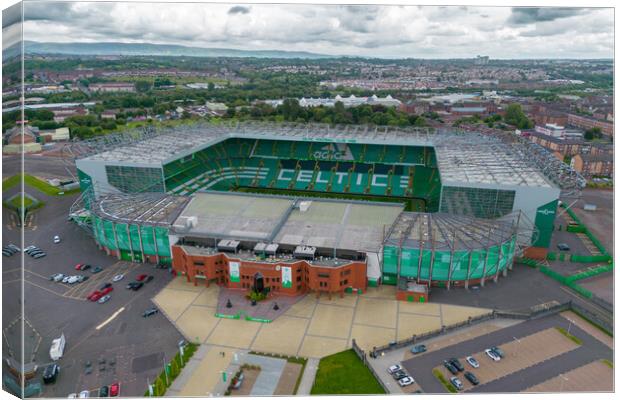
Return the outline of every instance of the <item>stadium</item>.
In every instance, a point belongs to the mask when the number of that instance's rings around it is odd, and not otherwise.
[[[544,257],[549,245],[559,199],[576,195],[584,187],[584,179],[544,149],[511,133],[489,135],[451,130],[387,128],[383,127],[265,124],[200,124],[167,129],[135,131],[73,144],[71,151],[75,154],[82,195],[71,211],[91,231],[100,248],[120,259],[166,263],[195,283],[201,280],[240,289],[263,287],[289,296],[308,291],[342,293],[381,284],[397,285],[405,298],[425,301],[430,286],[467,286],[505,275],[512,266],[515,256]]]

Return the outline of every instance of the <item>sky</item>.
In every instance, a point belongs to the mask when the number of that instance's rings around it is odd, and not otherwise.
[[[614,17],[612,8],[539,8],[440,6],[335,5],[201,4],[158,3],[29,2],[25,4],[24,39],[51,42],[142,42],[253,50],[278,50],[305,51],[324,54],[392,58],[467,58],[483,55],[504,59],[560,58],[613,58],[614,36]],[[3,45],[19,36],[5,22]]]

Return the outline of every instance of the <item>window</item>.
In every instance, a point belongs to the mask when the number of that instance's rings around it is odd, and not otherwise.
[[[296,281],[299,282],[301,281],[302,277],[298,275]]]
[[[200,261],[194,261],[194,265],[197,266],[204,266],[204,262]]]
[[[348,269],[344,271],[344,275],[347,276],[345,275],[350,275],[351,271],[352,270]]]
[[[321,278],[329,278],[330,276],[330,274],[328,273],[318,273],[318,277]]]
[[[348,284],[348,280],[346,278],[344,281],[344,285],[347,285]]]

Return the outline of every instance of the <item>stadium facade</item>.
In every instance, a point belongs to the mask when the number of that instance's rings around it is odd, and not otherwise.
[[[451,131],[386,129],[353,126],[339,128],[308,125],[220,125],[202,124],[157,132],[136,133],[80,144],[83,153],[76,161],[85,208],[91,213],[94,236],[101,247],[120,258],[170,263],[191,280],[197,277],[234,287],[247,283],[231,282],[230,271],[245,264],[237,255],[250,251],[246,263],[262,263],[280,271],[290,255],[293,261],[305,258],[304,266],[292,270],[309,271],[323,263],[357,263],[370,284],[466,285],[496,278],[512,266],[514,255],[525,248],[529,256],[544,257],[549,246],[558,201],[563,190],[579,190],[583,184],[579,176],[545,151],[528,145],[511,134],[501,137]],[[318,288],[319,276],[304,272],[291,278],[304,282],[284,294],[307,290],[338,292],[356,288],[342,284],[343,278]],[[249,220],[261,221],[261,215],[255,215],[257,199],[265,198],[269,204],[288,203],[282,213],[269,217],[270,207],[259,207],[269,231],[247,229]],[[232,191],[262,193],[258,195],[229,194],[225,207],[209,213],[210,204],[221,202],[215,193]],[[287,224],[296,220],[330,225],[320,232],[306,231],[303,223],[287,232]],[[371,224],[353,210],[366,206],[368,215],[380,215]],[[224,215],[237,216],[218,225],[211,223]],[[357,243],[345,243],[349,225]],[[325,207],[338,208],[338,212],[314,215]],[[232,249],[220,244],[223,240],[237,243]],[[270,246],[278,249],[271,254],[258,250]],[[310,199],[318,194],[340,200]],[[308,248],[312,254],[302,258],[300,248]],[[254,268],[241,276],[256,276]],[[200,269],[200,262],[213,266]]]

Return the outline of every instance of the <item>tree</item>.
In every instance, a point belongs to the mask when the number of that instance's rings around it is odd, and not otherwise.
[[[215,86],[213,82],[209,82],[208,85],[208,87],[207,87],[209,91],[213,91],[215,88]]]
[[[529,120],[522,110],[521,105],[517,103],[514,103],[509,105],[506,109],[505,115],[504,119],[506,123],[515,126],[519,129],[530,129],[533,127],[533,123]]]
[[[146,92],[151,89],[151,83],[148,81],[140,80],[135,82],[135,86],[137,91],[140,92]]]
[[[594,128],[587,129],[584,134],[584,138],[587,140],[592,140],[595,138],[601,138],[602,136],[602,131],[600,127],[592,127]]]

